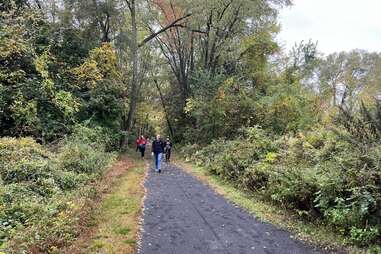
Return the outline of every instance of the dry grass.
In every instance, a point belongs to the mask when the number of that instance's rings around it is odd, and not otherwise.
[[[141,213],[141,201],[144,195],[144,190],[142,184],[144,177],[144,165],[141,164],[128,170],[128,171],[114,186],[109,194],[105,198],[101,204],[99,212],[95,217],[94,223],[98,225],[96,233],[90,241],[87,253],[130,254],[135,253],[139,226],[139,220]]]
[[[136,253],[136,247],[138,238],[139,224],[142,208],[142,200],[144,196],[144,188],[143,183],[146,171],[144,162],[136,158],[128,157],[124,155],[120,159],[109,171],[104,180],[100,184],[99,188],[103,194],[96,204],[91,217],[86,219],[88,221],[87,227],[83,229],[79,238],[65,253],[76,254],[92,253],[107,254],[132,254]]]

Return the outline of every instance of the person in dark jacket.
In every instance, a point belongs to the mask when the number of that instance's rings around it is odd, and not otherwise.
[[[160,135],[157,135],[155,140],[152,143],[152,154],[154,155],[155,159],[155,168],[158,173],[161,173],[161,160],[164,152],[165,146],[165,144],[161,139]]]
[[[165,154],[166,162],[170,162],[171,150],[173,145],[168,136],[165,142]]]

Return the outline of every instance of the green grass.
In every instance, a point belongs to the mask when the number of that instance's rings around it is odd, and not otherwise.
[[[117,230],[116,233],[121,234],[119,235],[123,235],[125,236],[129,234],[131,230],[130,228],[121,228]],[[121,214],[125,214],[127,213],[123,213]]]
[[[123,241],[125,244],[130,245],[135,245],[136,244],[136,240],[132,239],[130,239]]]
[[[336,233],[334,229],[322,224],[317,224],[306,220],[291,211],[279,208],[280,207],[263,200],[253,194],[240,190],[230,183],[222,180],[220,177],[211,174],[204,168],[179,160],[175,162],[188,172],[194,175],[200,180],[210,185],[215,191],[223,196],[233,203],[243,208],[252,214],[258,219],[265,222],[268,222],[280,228],[285,229],[293,233],[296,238],[304,241],[310,244],[319,246],[334,253],[338,252],[343,253],[358,254],[381,253],[380,247],[374,246],[366,250],[357,248],[346,243],[346,239]]]
[[[94,219],[97,230],[95,234],[91,239],[89,244],[87,253],[102,253],[117,254],[121,253],[126,254],[130,254],[135,253],[139,226],[138,224],[141,213],[141,204],[144,194],[143,182],[145,174],[145,164],[141,161],[135,160],[135,165],[131,168],[115,183],[110,192],[106,195],[101,204],[99,210]]]

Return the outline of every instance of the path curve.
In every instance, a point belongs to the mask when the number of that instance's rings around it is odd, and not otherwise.
[[[250,253],[261,254],[312,254],[323,253],[291,238],[291,234],[266,223],[262,223],[246,212],[228,202],[221,196],[215,193],[211,188],[200,182],[195,178],[174,165],[164,163],[162,174],[155,173],[150,167],[145,186],[147,190],[144,208],[142,240],[139,254],[246,254]]]

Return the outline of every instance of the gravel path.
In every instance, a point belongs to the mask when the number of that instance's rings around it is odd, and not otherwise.
[[[163,164],[163,172],[159,174],[150,169],[145,185],[147,189],[145,203],[142,243],[139,253],[144,254],[242,254],[250,253],[261,254],[303,254],[322,253],[291,238],[289,233],[268,224],[260,222],[251,215],[228,202],[221,196],[217,194],[207,186],[201,183],[194,177],[175,166]]]

